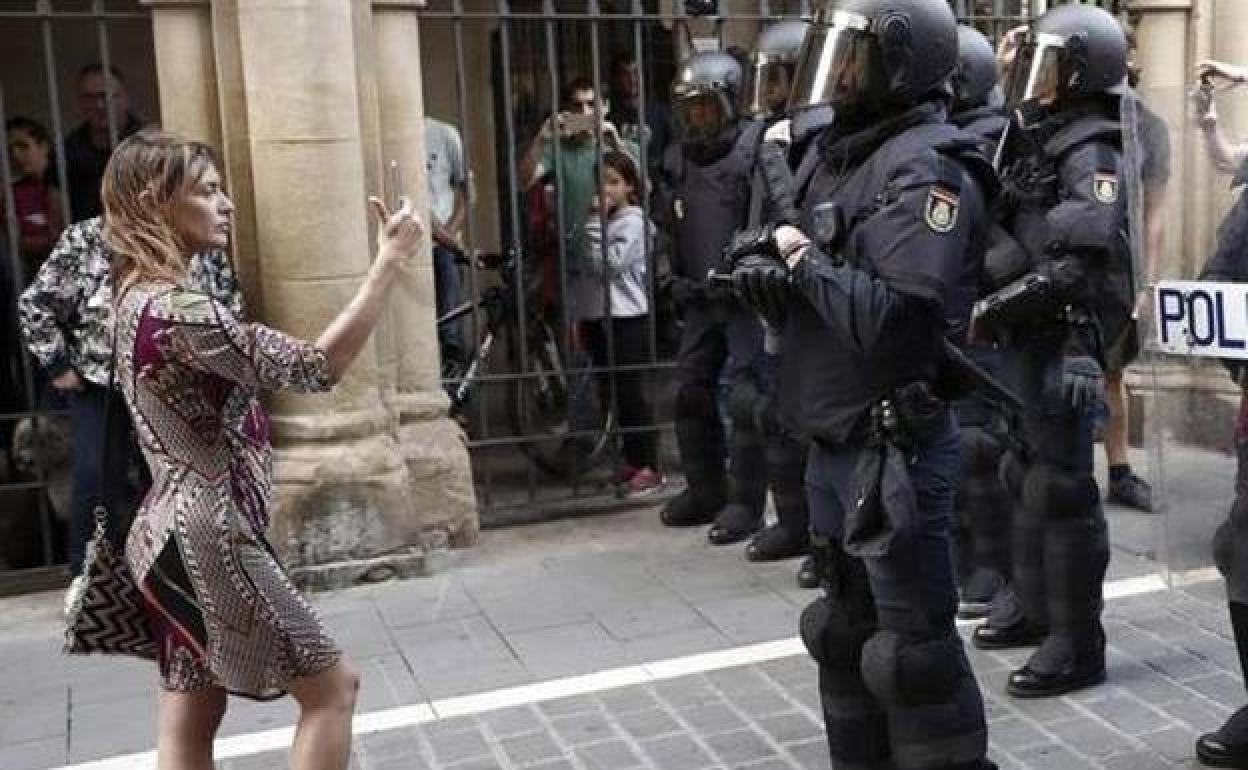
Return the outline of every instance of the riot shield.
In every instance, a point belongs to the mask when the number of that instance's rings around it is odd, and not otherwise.
[[[1248,208],[1236,206],[1240,190],[1231,186],[1237,170],[1224,155],[1227,147],[1248,141],[1248,90],[1222,90],[1214,96],[1216,116],[1210,119],[1207,106],[1195,106],[1190,85],[1168,89],[1141,89],[1126,111],[1136,108],[1135,120],[1124,124],[1135,163],[1131,206],[1136,218],[1132,234],[1141,302],[1136,307],[1142,355],[1126,372],[1131,417],[1133,457],[1148,458],[1141,466],[1152,485],[1153,516],[1126,511],[1121,514],[1120,534],[1134,530],[1153,539],[1168,582],[1174,587],[1201,584],[1215,594],[1222,589],[1214,567],[1213,537],[1234,501],[1237,482],[1237,455],[1245,452],[1240,388],[1232,359],[1246,358],[1245,286],[1234,284],[1245,277],[1209,269],[1220,253],[1233,255],[1232,264],[1248,258]],[[1168,164],[1159,160],[1168,136]],[[1207,104],[1211,95],[1197,93]]]

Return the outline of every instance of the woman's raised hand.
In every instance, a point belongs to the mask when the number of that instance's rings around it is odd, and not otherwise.
[[[400,198],[399,208],[391,214],[383,201],[376,197],[370,197],[369,202],[379,222],[378,241],[378,262],[388,267],[404,268],[411,265],[419,252],[422,242],[425,228],[419,216],[415,212],[410,200],[406,198]]]

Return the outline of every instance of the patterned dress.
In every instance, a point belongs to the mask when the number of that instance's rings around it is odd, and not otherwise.
[[[117,374],[154,482],[137,514],[126,544],[126,558],[140,587],[158,654],[164,688],[180,692],[216,685],[236,694],[263,700],[283,695],[292,678],[314,674],[331,667],[341,656],[308,603],[293,586],[264,537],[272,479],[268,422],[256,395],[263,390],[326,391],[331,385],[327,359],[318,348],[259,324],[239,322],[228,308],[207,295],[167,285],[145,284],[128,289],[117,312]]]

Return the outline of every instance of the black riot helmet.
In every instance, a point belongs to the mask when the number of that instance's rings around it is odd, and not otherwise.
[[[1001,97],[997,85],[997,63],[993,46],[985,36],[974,28],[967,25],[958,25],[958,63],[951,81],[954,93],[954,112],[960,112],[967,109],[989,105],[1000,106]]]
[[[945,88],[957,62],[957,22],[946,0],[828,0],[817,13],[799,59],[790,112],[826,104],[841,114],[857,116],[887,114],[910,106]]]
[[[800,20],[785,20],[767,25],[759,34],[747,68],[741,102],[743,113],[755,117],[776,117],[786,110],[792,87],[795,67],[810,24]]]
[[[1006,79],[1006,94],[1009,105],[1023,114],[1024,120],[1033,115],[1041,115],[1064,102],[1104,94],[1120,94],[1126,86],[1128,45],[1122,28],[1113,16],[1099,7],[1082,5],[1063,5],[1049,10],[1034,23],[1021,43]]]
[[[736,106],[742,78],[742,66],[734,56],[720,52],[700,52],[692,55],[682,64],[673,83],[671,95],[673,111],[680,137],[685,142],[702,143],[717,139],[727,129],[736,124]]]

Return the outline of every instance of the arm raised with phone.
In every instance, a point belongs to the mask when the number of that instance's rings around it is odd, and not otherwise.
[[[325,353],[333,381],[338,381],[365,345],[383,310],[391,290],[397,282],[399,275],[413,264],[420,247],[424,229],[409,200],[402,198],[397,210],[392,212],[380,199],[373,197],[368,201],[379,223],[377,256],[351,302],[343,309],[317,339],[316,345]]]

